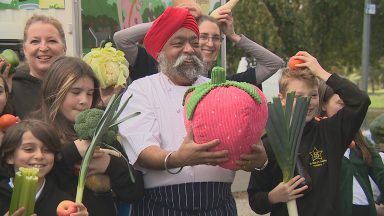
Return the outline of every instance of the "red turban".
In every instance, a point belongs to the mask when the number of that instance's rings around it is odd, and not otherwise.
[[[186,28],[192,30],[199,37],[199,31],[197,23],[194,17],[190,14],[188,10],[184,8],[172,7],[168,7],[154,22],[152,26],[147,33],[144,39],[144,45],[148,53],[156,60],[157,60],[159,54],[165,44],[173,34],[182,28]]]

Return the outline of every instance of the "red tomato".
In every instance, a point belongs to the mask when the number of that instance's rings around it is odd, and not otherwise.
[[[302,60],[296,59],[294,56],[290,58],[288,62],[288,66],[291,70],[295,70],[297,69],[296,65],[299,64],[304,63],[304,61]]]
[[[10,126],[16,123],[17,122],[17,118],[14,116],[10,114],[5,114],[0,117],[0,129],[5,129]]]

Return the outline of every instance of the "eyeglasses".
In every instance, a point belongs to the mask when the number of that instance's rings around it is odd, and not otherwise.
[[[210,39],[212,42],[213,43],[217,43],[221,42],[222,38],[221,37],[217,35],[213,36],[209,36],[204,34],[201,34],[199,38],[199,40],[203,41],[204,42],[209,42]]]

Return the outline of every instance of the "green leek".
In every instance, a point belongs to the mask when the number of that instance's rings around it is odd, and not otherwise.
[[[266,128],[271,147],[278,163],[282,171],[283,177],[283,181],[286,182],[293,178],[299,147],[305,123],[305,119],[310,101],[310,97],[297,97],[295,102],[295,91],[287,94],[285,107],[284,108],[279,98],[273,98],[273,103],[268,104],[269,117]],[[296,200],[287,201],[288,212],[290,216],[294,216],[298,215],[296,203]]]
[[[26,210],[23,215],[29,215],[33,214],[36,200],[35,198],[37,191],[38,177],[37,175],[39,171],[37,168],[28,168],[20,167],[19,170],[15,173],[15,177],[13,183],[14,184],[9,211],[10,215],[11,215],[17,210],[23,206]]]
[[[87,149],[82,162],[79,175],[77,188],[76,199],[76,203],[81,203],[82,201],[85,184],[85,180],[87,175],[89,164],[91,160],[94,153],[96,147],[101,145],[102,137],[108,132],[108,128],[116,125],[116,124],[136,116],[141,113],[137,112],[127,117],[118,120],[118,118],[132,96],[131,94],[126,101],[120,105],[120,102],[123,94],[122,93],[117,96],[113,95],[108,104],[103,114],[96,127],[96,129],[90,144]],[[133,177],[132,173],[130,173],[131,178],[133,182],[135,181]]]

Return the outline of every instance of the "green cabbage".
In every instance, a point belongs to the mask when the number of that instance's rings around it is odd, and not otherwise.
[[[11,65],[9,73],[9,75],[14,74],[16,70],[15,69],[18,65],[20,60],[19,59],[18,55],[12,50],[10,49],[6,49],[1,53],[0,54],[0,58],[4,60],[7,63]],[[5,70],[7,66],[7,64],[4,64],[2,68],[0,68],[0,72],[3,73]]]
[[[125,86],[126,80],[129,75],[128,63],[124,56],[123,52],[112,47],[112,43],[108,42],[104,48],[94,48],[87,54],[83,58],[84,61],[90,65],[94,72],[100,83],[100,87],[104,89],[111,86],[117,87],[120,86]]]

